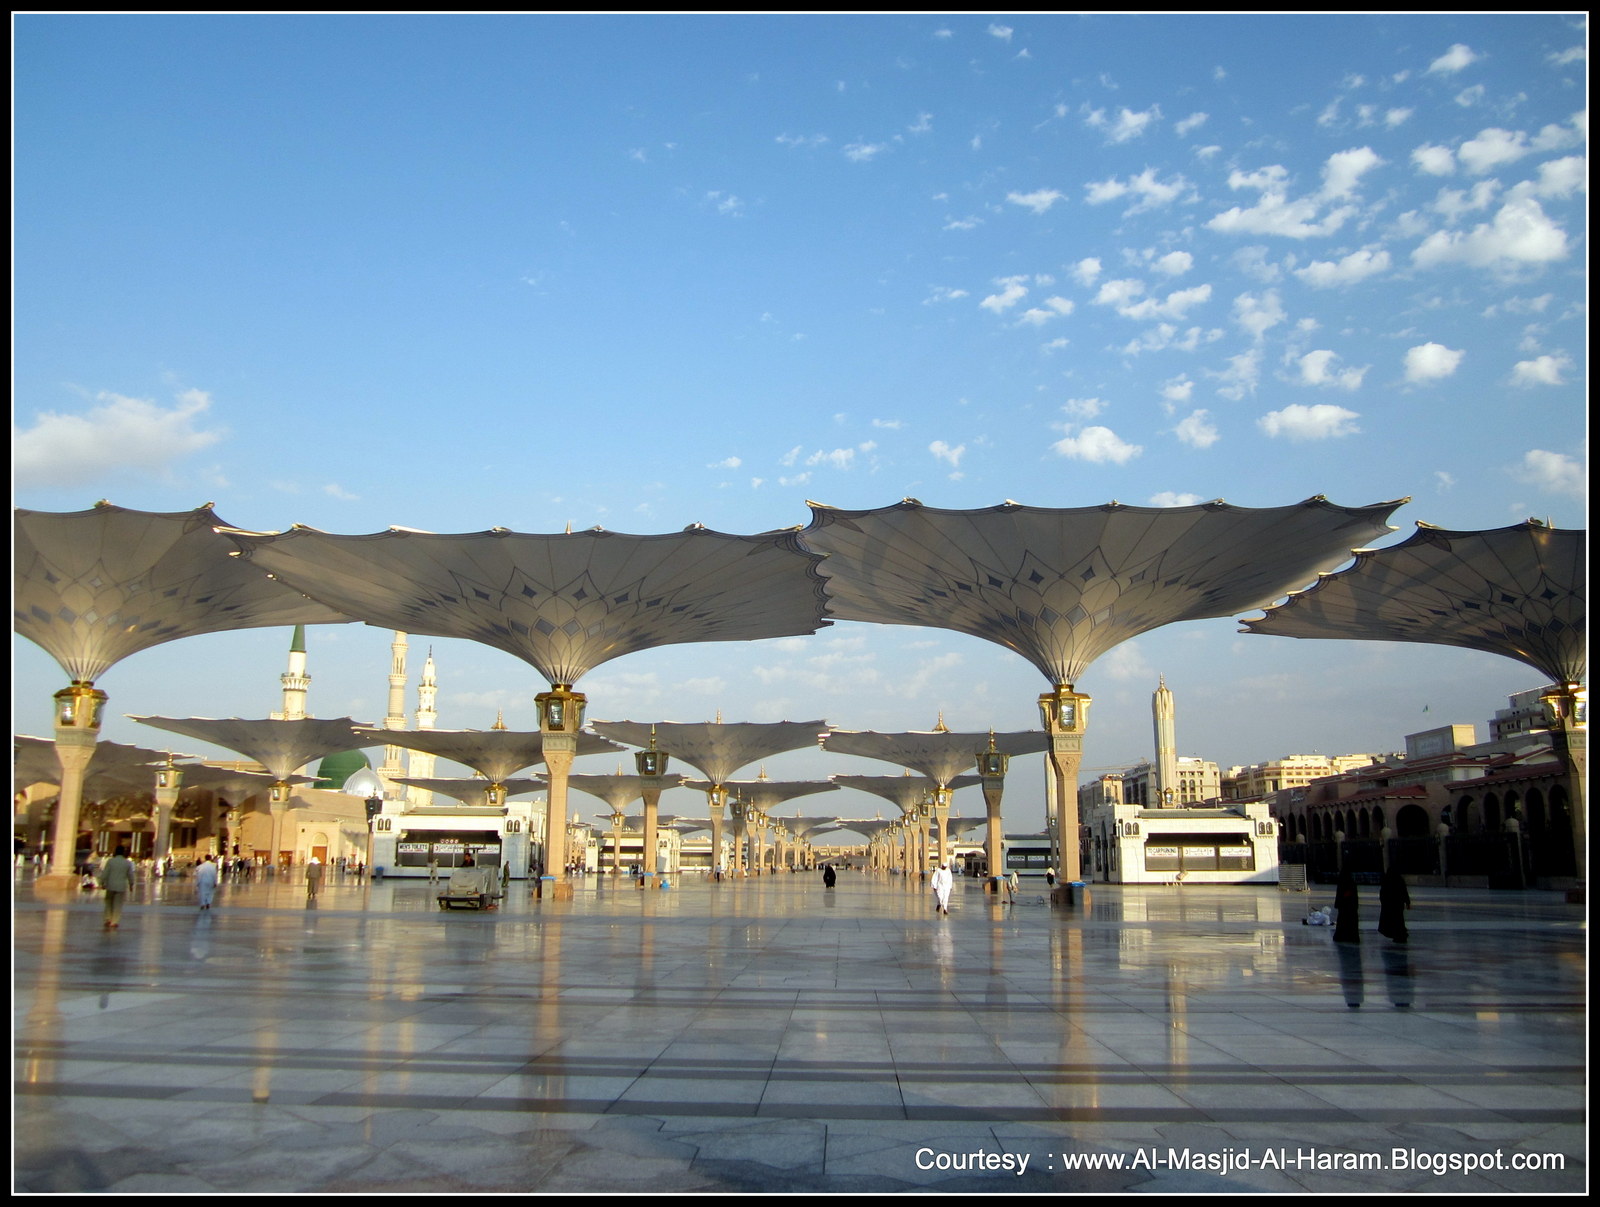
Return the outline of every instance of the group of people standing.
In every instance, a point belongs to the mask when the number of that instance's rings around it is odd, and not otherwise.
[[[1391,869],[1382,874],[1379,887],[1380,911],[1377,932],[1398,944],[1406,944],[1409,938],[1405,915],[1411,904],[1408,890],[1403,877],[1398,871]],[[1337,943],[1360,944],[1359,895],[1354,876],[1350,871],[1343,871],[1337,882],[1333,906],[1335,915],[1333,938]]]

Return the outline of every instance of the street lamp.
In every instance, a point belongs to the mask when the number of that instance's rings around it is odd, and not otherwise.
[[[653,882],[659,869],[657,826],[659,800],[669,755],[657,748],[656,731],[652,724],[649,748],[635,753],[636,772],[643,781],[642,790],[644,808],[643,859],[645,876]]]
[[[372,859],[374,840],[373,827],[375,820],[384,807],[384,799],[380,793],[376,792],[364,800],[367,826],[368,842],[365,861],[369,870],[372,865]]]
[[[986,855],[990,877],[1003,876],[1003,837],[1001,815],[1001,802],[1004,778],[1008,769],[1009,755],[996,749],[994,731],[990,731],[988,750],[976,752],[977,771],[982,779],[982,789],[986,805],[987,819]]]
[[[549,775],[546,821],[546,874],[554,878],[553,899],[570,899],[573,890],[566,876],[567,852],[568,780],[577,747],[577,736],[583,725],[587,697],[573,691],[570,684],[557,683],[547,692],[538,694],[535,699],[539,715],[544,759]]]
[[[1083,735],[1086,728],[1091,697],[1074,690],[1071,684],[1058,684],[1052,691],[1042,694],[1038,701],[1042,724],[1051,741],[1050,750],[1055,789],[1054,815],[1048,817],[1054,861],[1066,890],[1066,903],[1072,903],[1073,884],[1081,879],[1081,859],[1076,791],[1077,772],[1081,763]]]
[[[84,776],[95,751],[106,694],[84,681],[74,681],[69,687],[55,693],[55,750],[62,769],[62,779],[58,789],[51,867],[51,875],[68,877],[76,871],[76,851]]]

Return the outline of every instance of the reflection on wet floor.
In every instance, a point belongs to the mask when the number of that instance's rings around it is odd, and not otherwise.
[[[1395,1145],[1561,1154],[1564,1170],[1476,1172],[1468,1189],[1573,1190],[1584,1185],[1586,947],[1582,911],[1553,894],[1414,889],[1410,944],[1399,948],[1371,932],[1351,947],[1301,923],[1308,897],[1267,888],[1091,888],[1076,911],[994,904],[973,885],[959,885],[949,917],[935,915],[922,887],[848,873],[831,893],[809,876],[782,876],[645,893],[600,878],[581,884],[572,902],[539,902],[518,889],[493,913],[439,913],[422,883],[328,883],[313,910],[295,884],[225,885],[213,911],[197,912],[182,880],[147,887],[116,933],[102,932],[93,899],[39,899],[19,880],[14,914],[17,1189],[176,1192],[470,1190],[1445,1190],[1457,1184],[1424,1171],[1251,1170],[1214,1173],[1145,1167],[1066,1175],[1066,1153],[1130,1154],[1149,1144],[1211,1151],[1280,1145],[1387,1154]],[[1035,1154],[1025,1177],[920,1168],[915,1154],[925,1148]]]

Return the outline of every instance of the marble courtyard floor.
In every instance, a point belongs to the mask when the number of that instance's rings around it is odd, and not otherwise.
[[[1376,936],[1376,890],[1366,889],[1364,944],[1347,951],[1301,923],[1309,897],[1265,888],[1091,888],[1080,909],[991,905],[974,883],[960,884],[948,918],[902,882],[846,873],[831,893],[809,874],[644,892],[591,876],[568,903],[531,901],[520,883],[495,913],[438,912],[425,882],[331,883],[311,909],[299,884],[224,885],[212,912],[196,911],[189,880],[145,886],[114,933],[101,930],[98,898],[35,897],[30,874],[14,882],[14,1189],[23,1193],[768,1192],[1578,1192],[1586,1188],[1586,912],[1553,893],[1415,889],[1409,948]]]

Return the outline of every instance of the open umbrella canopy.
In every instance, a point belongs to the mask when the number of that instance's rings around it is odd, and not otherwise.
[[[945,628],[993,641],[1025,657],[1055,685],[1074,684],[1093,660],[1130,637],[1176,621],[1228,616],[1266,605],[1348,560],[1352,550],[1391,530],[1385,520],[1405,499],[1354,508],[1336,506],[1319,496],[1287,507],[1252,509],[1216,502],[1186,507],[1132,507],[1119,504],[1052,510],[1013,503],[967,511],[931,508],[911,499],[880,509],[851,511],[810,503],[815,517],[801,535],[807,547],[825,554],[831,616],[848,620]]]
[[[631,535],[598,530],[552,535],[517,533],[504,529],[462,534],[434,534],[396,528],[370,535],[336,535],[298,526],[283,534],[225,529],[245,559],[305,593],[376,626],[409,632],[470,639],[505,651],[537,668],[553,684],[574,684],[593,667],[631,652],[676,643],[747,640],[812,633],[828,624],[818,555],[802,547],[794,530],[750,536],[723,534],[695,525],[677,534]]]
[[[179,719],[143,716],[131,716],[137,722],[212,743],[237,752],[261,764],[277,780],[285,780],[299,768],[332,754],[359,748],[362,742],[354,730],[363,724],[349,718],[284,720],[280,719],[200,718]]]
[[[1396,641],[1451,645],[1501,654],[1524,662],[1559,684],[1581,684],[1586,674],[1586,531],[1553,529],[1532,520],[1505,528],[1479,531],[1452,531],[1423,524],[1403,543],[1382,549],[1358,551],[1354,565],[1294,595],[1261,618],[1244,621],[1244,632],[1275,636]]]
[[[350,622],[352,618],[295,590],[229,555],[236,546],[215,531],[224,523],[207,505],[190,512],[156,513],[125,509],[103,502],[84,512],[52,513],[18,509],[14,514],[14,610],[16,630],[50,653],[74,682],[93,682],[111,666],[135,652],[184,637],[224,630],[284,625]]]
[[[731,779],[741,768],[777,754],[815,744],[820,734],[828,729],[826,720],[807,722],[756,722],[654,723],[594,721],[592,728],[603,736],[643,748],[655,740],[656,749],[695,768],[717,785]]]

